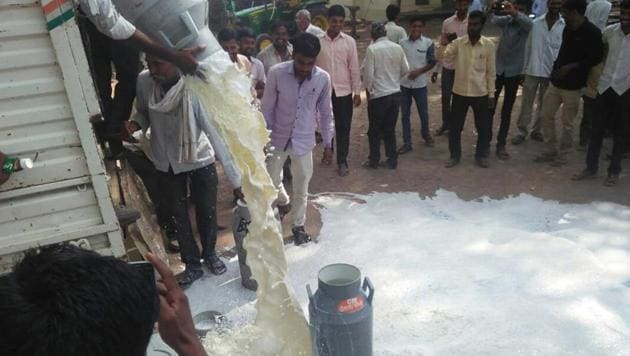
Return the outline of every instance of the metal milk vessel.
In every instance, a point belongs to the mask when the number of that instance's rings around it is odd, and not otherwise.
[[[191,48],[200,45],[207,45],[206,49],[197,56],[198,60],[202,60],[222,49],[208,26],[208,0],[113,0],[114,5],[122,16],[147,35],[164,46],[177,49]]]
[[[318,276],[318,291],[313,295],[309,285],[306,286],[309,298],[309,320],[314,355],[323,356],[372,356],[373,309],[372,304],[375,289],[367,276],[361,285],[361,273],[357,267],[347,264],[332,264],[320,269]]]

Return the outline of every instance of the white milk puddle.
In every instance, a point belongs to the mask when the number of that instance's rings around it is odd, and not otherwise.
[[[379,193],[371,195],[320,196],[315,200],[320,205],[323,224],[318,243],[299,247],[287,246],[286,253],[289,269],[289,281],[303,309],[308,305],[305,284],[316,285],[317,271],[327,264],[341,262],[353,264],[373,280],[376,290],[374,300],[374,355],[503,355],[526,354],[561,355],[627,355],[630,345],[630,208],[610,203],[562,204],[525,195],[498,200],[482,199],[465,202],[452,193],[439,190],[435,197],[422,199],[415,193]],[[234,260],[228,264],[228,276],[204,278],[187,291],[194,312],[225,307],[221,311],[234,326],[247,325],[255,316],[251,292],[245,291],[238,280],[226,284],[226,279],[238,277],[238,263]],[[223,350],[211,348],[209,353],[218,354]]]

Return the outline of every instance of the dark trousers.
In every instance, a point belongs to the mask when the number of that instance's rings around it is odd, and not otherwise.
[[[495,108],[489,110],[489,142],[492,142],[493,132],[493,121],[498,99],[503,89],[505,88],[505,92],[501,112],[501,119],[499,131],[497,139],[497,147],[505,147],[508,133],[510,127],[512,110],[516,99],[519,84],[521,80],[521,76],[507,77],[503,75],[497,75],[495,83],[496,88],[495,93]]]
[[[450,158],[460,160],[461,156],[461,134],[469,106],[472,107],[475,122],[475,126],[478,134],[477,139],[476,151],[475,158],[486,157],[489,146],[489,110],[488,106],[489,102],[488,96],[478,97],[467,97],[453,94],[452,109],[449,136],[449,144]]]
[[[407,88],[401,86],[401,115],[403,138],[403,144],[408,147],[412,147],[411,126],[410,120],[411,112],[412,99],[415,101],[421,124],[421,135],[425,140],[429,135],[429,120],[427,98],[427,87],[419,88]]]
[[[129,119],[136,92],[136,81],[140,69],[139,54],[138,50],[120,41],[113,40],[99,32],[91,22],[80,16],[82,28],[84,28],[88,45],[88,56],[93,77],[100,100],[102,114],[105,121],[104,136],[108,138],[112,152],[116,154],[122,151],[122,142],[119,137],[123,126],[123,122]],[[111,86],[112,72],[112,63],[114,64],[117,82],[113,99]]]
[[[621,161],[623,156],[624,146],[628,140],[630,121],[630,89],[620,96],[610,87],[607,91],[597,97],[596,102],[599,115],[594,117],[591,135],[588,146],[588,150],[586,162],[588,169],[594,172],[598,171],[599,158],[605,130],[609,127],[612,131],[613,137],[613,146],[610,164],[608,170],[608,174],[619,174],[621,171]]]
[[[335,126],[336,153],[337,165],[347,165],[347,158],[349,150],[349,146],[351,126],[353,111],[353,105],[352,94],[345,96],[337,97],[333,90],[332,99],[332,104]]]
[[[441,83],[441,87],[442,119],[442,129],[449,129],[450,125],[450,121],[452,101],[452,91],[454,83],[455,74],[455,70],[443,68],[442,71]]]
[[[582,96],[583,102],[583,114],[582,119],[580,124],[579,139],[579,144],[583,145],[587,144],[590,137],[592,133],[593,122],[597,114],[598,107],[596,99],[584,95]]]
[[[372,99],[368,101],[368,113],[369,127],[368,131],[369,147],[369,161],[376,165],[380,160],[380,142],[382,137],[385,145],[385,153],[387,157],[388,164],[393,165],[397,164],[397,153],[395,131],[396,124],[399,112],[400,100],[400,92],[386,96]]]
[[[143,152],[134,152],[124,149],[124,157],[141,180],[154,207],[159,225],[166,232],[168,239],[174,239],[176,238],[174,234],[175,230],[172,226],[167,207],[162,202],[162,192],[160,189],[158,179],[158,172],[154,165]]]
[[[181,258],[186,267],[196,269],[201,267],[201,257],[206,258],[215,254],[215,248],[217,237],[217,223],[216,208],[218,179],[215,164],[210,165],[188,172],[174,174],[172,170],[168,172],[158,172],[158,182],[162,195],[162,202],[169,212],[181,251]],[[187,191],[189,178],[190,180],[191,196],[195,205],[196,220],[202,247],[201,255],[194,239],[188,212],[188,196]]]

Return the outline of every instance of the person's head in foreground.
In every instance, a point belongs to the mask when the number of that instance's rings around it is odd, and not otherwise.
[[[273,23],[271,27],[271,32],[272,42],[275,49],[280,52],[284,52],[288,46],[289,37],[288,28],[287,24],[281,21],[276,21],[278,22]]]
[[[316,59],[321,49],[319,39],[314,35],[307,33],[300,33],[294,37],[291,41],[293,48],[294,74],[299,80],[303,80],[309,78],[315,65]]]
[[[409,25],[409,37],[413,39],[416,39],[421,37],[424,31],[425,26],[425,22],[424,18],[420,17],[414,17],[410,20]]]
[[[147,53],[146,58],[147,67],[153,80],[160,84],[164,86],[171,86],[178,82],[181,76],[180,73],[175,65],[171,63],[148,54]]]
[[[195,336],[187,300],[167,266],[152,255],[147,256],[163,278],[163,283],[159,283],[157,293],[155,282],[128,263],[70,245],[55,245],[27,252],[10,274],[0,277],[0,351],[4,355],[125,356],[140,356],[145,355],[155,322],[159,320],[160,333],[165,342],[182,354],[201,355],[206,354]]]

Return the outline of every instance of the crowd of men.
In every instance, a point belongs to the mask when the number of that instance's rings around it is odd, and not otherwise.
[[[492,140],[496,136],[495,153],[499,160],[509,160],[507,141],[518,90],[522,86],[522,102],[517,124],[518,131],[510,140],[516,146],[529,139],[545,143],[545,150],[533,161],[558,166],[567,164],[567,155],[573,148],[573,132],[581,99],[584,105],[579,144],[587,151],[587,167],[573,178],[578,180],[596,176],[603,136],[611,134],[614,142],[605,185],[615,185],[619,179],[620,163],[628,142],[630,69],[630,40],[630,0],[621,1],[621,22],[606,27],[611,5],[605,0],[537,0],[491,1],[485,5],[467,0],[456,0],[454,15],[444,20],[440,37],[435,41],[425,35],[425,21],[421,16],[409,19],[407,30],[398,24],[400,8],[391,4],[386,10],[387,21],[370,24],[371,42],[360,64],[355,38],[343,32],[346,10],[340,5],[329,6],[327,31],[312,25],[307,9],[297,12],[294,25],[276,21],[270,28],[272,43],[256,53],[256,36],[249,27],[225,28],[217,33],[217,39],[234,64],[251,79],[253,105],[261,111],[271,134],[271,146],[266,167],[279,193],[276,204],[280,217],[290,214],[294,242],[298,245],[311,241],[305,227],[308,186],[313,173],[313,150],[319,141],[324,146],[322,164],[335,165],[341,178],[351,173],[348,163],[353,111],[362,104],[362,90],[366,92],[369,127],[368,134],[369,151],[362,167],[397,169],[398,157],[413,150],[411,123],[412,101],[419,113],[421,138],[427,148],[436,145],[429,128],[428,85],[441,78],[441,124],[434,134],[448,136],[449,157],[446,168],[458,166],[462,157],[461,136],[468,110],[472,108],[477,136],[475,162],[479,167],[488,168]],[[179,282],[184,288],[202,276],[202,261],[214,275],[226,272],[225,264],[215,255],[216,227],[217,172],[213,164],[218,157],[238,199],[245,199],[240,189],[240,174],[234,165],[229,151],[196,98],[187,95],[177,65],[151,52],[146,57],[148,69],[136,76],[114,54],[124,50],[137,57],[136,50],[119,46],[116,50],[91,52],[93,63],[114,62],[122,90],[112,99],[108,90],[104,90],[104,113],[109,125],[110,150],[122,152],[119,139],[128,139],[141,129],[147,142],[142,152],[124,154],[143,180],[156,207],[158,220],[169,237],[169,249],[180,252],[186,269]],[[201,253],[195,243],[188,214],[188,190],[196,210],[196,221],[202,244]],[[482,35],[487,18],[502,31],[498,41]],[[135,109],[128,122],[130,98],[117,101],[117,95],[128,96],[130,90],[135,90]],[[503,93],[498,132],[493,133],[495,109]],[[402,145],[397,145],[396,128],[400,111],[402,124]],[[556,115],[561,107],[560,134],[556,133]],[[291,197],[283,185],[289,177],[292,183]],[[88,35],[101,36],[88,21]],[[386,150],[381,161],[381,140]],[[106,43],[115,48],[115,40]]]
[[[478,166],[487,169],[493,134],[493,121],[499,96],[503,93],[495,151],[498,160],[508,160],[507,141],[517,92],[522,86],[522,104],[512,145],[518,145],[529,139],[545,142],[545,151],[533,160],[559,167],[567,163],[567,154],[574,149],[573,134],[581,99],[583,108],[579,145],[586,150],[586,168],[573,177],[576,181],[597,176],[603,137],[611,135],[613,143],[605,185],[614,187],[618,183],[622,157],[627,150],[630,109],[630,0],[620,1],[620,22],[606,27],[611,6],[606,0],[537,0],[491,1],[484,6],[480,1],[456,0],[455,14],[443,21],[440,38],[435,42],[424,35],[425,20],[420,17],[411,18],[407,31],[397,23],[400,9],[392,4],[386,11],[387,22],[370,24],[371,42],[360,65],[355,39],[343,32],[345,9],[338,4],[329,7],[326,32],[312,25],[306,9],[296,13],[297,33],[290,38],[291,25],[279,22],[271,26],[272,44],[255,55],[256,36],[249,28],[225,29],[216,34],[220,43],[236,66],[251,78],[252,106],[261,110],[271,135],[272,148],[268,153],[267,169],[279,192],[277,206],[280,217],[291,213],[293,240],[298,245],[311,241],[305,226],[308,185],[313,172],[313,150],[319,140],[324,145],[322,163],[330,166],[335,158],[339,176],[349,175],[348,155],[354,107],[362,105],[361,91],[366,90],[369,127],[369,151],[363,167],[397,169],[398,156],[413,150],[410,119],[412,101],[417,105],[423,142],[428,148],[436,145],[429,129],[427,86],[441,78],[441,124],[435,135],[448,135],[450,157],[445,167],[456,167],[461,161],[461,135],[468,109],[472,108],[477,136],[475,159]],[[115,12],[110,1],[79,1],[87,19],[83,24],[106,123],[102,134],[115,158],[125,157],[142,179],[155,206],[158,221],[172,241],[167,246],[180,252],[186,269],[177,281],[168,267],[152,255],[147,256],[163,279],[156,286],[145,281],[138,271],[121,261],[69,246],[55,246],[28,253],[11,274],[0,277],[0,302],[6,334],[0,341],[3,349],[15,354],[54,353],[143,355],[156,319],[163,339],[181,354],[200,355],[206,354],[195,335],[187,299],[181,290],[202,276],[202,262],[215,275],[227,271],[215,251],[217,232],[216,206],[218,177],[214,161],[219,158],[237,199],[246,199],[240,189],[241,176],[224,141],[197,98],[184,89],[181,73],[192,74],[197,64],[193,54],[200,48],[177,52],[158,45]],[[189,192],[194,204],[202,252],[194,241],[188,212]],[[498,43],[482,34],[487,17],[502,30]],[[396,127],[399,110],[402,114],[402,146],[396,146]],[[123,149],[122,141],[139,141],[141,149],[134,152]],[[145,51],[147,70],[139,73],[138,50]],[[110,83],[112,63],[119,83],[113,98]],[[284,188],[283,175],[292,173],[292,197]],[[562,108],[560,136],[556,132],[556,113]],[[380,160],[381,139],[385,147],[385,161]]]

